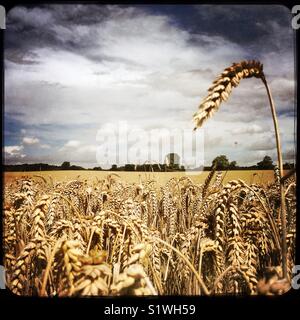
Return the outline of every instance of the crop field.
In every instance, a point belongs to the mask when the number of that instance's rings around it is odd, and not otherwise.
[[[5,267],[7,271],[7,285],[13,293],[21,295],[63,296],[76,295],[173,295],[281,293],[288,289],[288,282],[280,281],[280,233],[278,177],[274,171],[257,172],[253,179],[253,172],[219,172],[215,170],[190,177],[181,173],[151,173],[67,172],[5,173],[4,237]],[[288,211],[288,271],[290,277],[294,259],[296,203],[295,190],[295,180],[293,176],[286,180],[286,200]],[[260,183],[260,174],[266,179]]]
[[[209,173],[208,171],[196,172],[131,172],[117,171],[113,172],[101,171],[81,171],[72,170],[68,171],[57,171],[13,172],[4,172],[4,179],[5,183],[10,182],[17,178],[21,178],[24,176],[28,176],[34,178],[42,177],[51,179],[56,182],[60,182],[78,179],[82,181],[86,180],[89,182],[95,182],[99,179],[104,179],[111,173],[130,183],[139,183],[140,181],[153,179],[159,184],[163,185],[173,177],[178,179],[187,176],[195,183],[204,183]],[[239,178],[250,184],[254,183],[265,184],[274,182],[274,170],[236,170],[234,171],[224,171],[221,182],[226,183],[232,180]],[[283,172],[288,174],[288,169]]]

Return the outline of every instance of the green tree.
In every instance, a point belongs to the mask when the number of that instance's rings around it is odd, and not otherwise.
[[[134,164],[125,164],[125,169],[124,167],[125,171],[135,171],[135,167]]]
[[[275,168],[274,167],[274,165],[272,160],[271,157],[266,155],[263,159],[263,160],[257,163],[257,167],[260,169],[264,169],[266,170]]]
[[[65,162],[62,163],[61,167],[63,170],[67,170],[70,169],[70,162],[65,161]]]
[[[110,170],[111,171],[118,171],[118,168],[116,164],[113,164]]]
[[[237,165],[237,162],[235,161],[231,161],[229,164],[229,169],[231,170],[236,169]]]
[[[229,161],[225,155],[221,155],[217,157],[212,161],[212,165],[216,165],[216,169],[219,170],[227,170],[229,167]]]

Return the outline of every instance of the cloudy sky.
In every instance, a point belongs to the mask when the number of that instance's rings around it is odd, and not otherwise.
[[[78,5],[53,5],[29,7],[19,6],[8,12],[5,36],[5,68],[4,155],[6,163],[34,163],[39,162],[60,164],[64,161],[87,167],[97,166],[97,131],[109,125],[115,126],[122,122],[147,131],[173,128],[193,130],[192,116],[216,76],[225,68],[235,62],[246,59],[259,59],[264,65],[264,70],[272,91],[279,118],[283,151],[285,161],[293,161],[295,149],[294,64],[294,35],[290,23],[291,15],[288,9],[282,6],[265,6],[183,5],[179,6],[151,5],[128,6]],[[276,159],[275,141],[272,120],[264,85],[257,79],[246,79],[235,89],[227,103],[223,104],[213,118],[206,122],[203,129],[204,141],[203,156],[206,164],[210,164],[214,157],[223,154],[243,165],[255,164],[267,154]]]

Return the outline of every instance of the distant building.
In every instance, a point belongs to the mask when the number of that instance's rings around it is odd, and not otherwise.
[[[169,153],[165,158],[165,164],[169,167],[173,168],[174,167],[179,167],[180,163],[180,156],[178,154],[174,153]]]

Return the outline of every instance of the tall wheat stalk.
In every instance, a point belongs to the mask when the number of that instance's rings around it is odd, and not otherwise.
[[[283,277],[287,279],[287,255],[286,232],[286,218],[285,197],[284,186],[282,181],[283,175],[282,155],[280,137],[277,117],[275,108],[270,89],[269,87],[263,71],[263,65],[258,61],[250,60],[252,61],[243,61],[239,63],[235,63],[231,66],[225,69],[208,90],[208,95],[202,102],[199,107],[198,111],[194,114],[193,118],[196,124],[194,130],[202,126],[204,122],[214,114],[218,109],[221,103],[229,98],[233,87],[237,87],[242,79],[254,77],[261,79],[265,86],[267,93],[272,114],[276,140],[278,164],[281,181],[280,185],[281,203],[281,214],[282,236],[282,244],[281,248],[282,252],[282,261]]]

